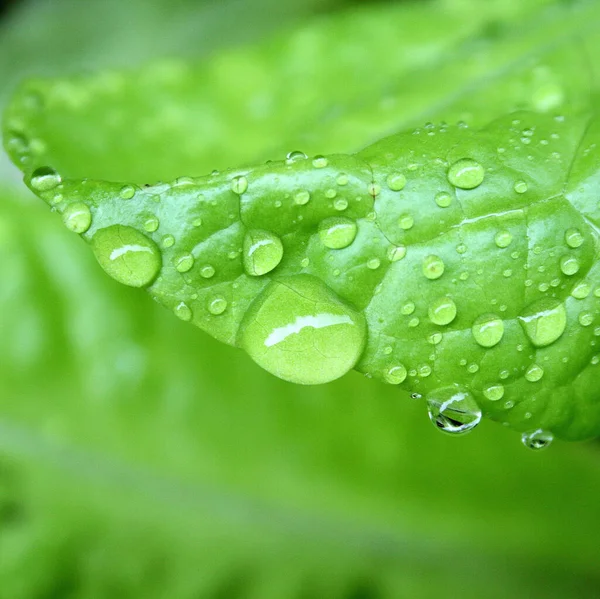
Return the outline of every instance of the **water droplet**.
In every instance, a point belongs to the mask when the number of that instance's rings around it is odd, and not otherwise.
[[[427,364],[423,364],[418,367],[418,376],[425,378],[431,375],[432,371],[432,368]]]
[[[366,324],[363,316],[345,303],[330,289],[316,277],[301,274],[271,282],[253,303],[245,315],[240,330],[240,344],[257,363],[271,373],[285,380],[301,384],[321,384],[337,379],[353,368],[363,351],[366,338]]]
[[[348,201],[343,198],[339,198],[335,200],[334,204],[334,208],[339,211],[342,211],[348,208]]]
[[[476,373],[479,369],[479,365],[475,363],[468,364],[467,371],[472,374]]]
[[[487,387],[483,390],[484,396],[490,401],[498,401],[503,398],[505,393],[505,387],[501,384],[494,384]]]
[[[428,342],[433,345],[437,345],[442,341],[443,337],[442,333],[438,332],[434,332],[428,336]]]
[[[539,347],[544,347],[553,343],[562,336],[565,330],[567,321],[567,315],[564,305],[558,300],[551,298],[542,298],[529,306],[525,309],[522,315],[518,317],[521,324],[526,334],[534,346]]]
[[[457,384],[431,392],[427,397],[427,405],[429,417],[436,427],[444,432],[456,435],[467,433],[477,426],[481,419],[482,413],[471,393]]]
[[[261,276],[271,271],[279,264],[283,257],[284,252],[282,243],[279,237],[273,233],[265,230],[256,229],[248,231],[244,239],[243,250],[243,257],[244,267],[247,273],[252,276]]]
[[[232,179],[231,184],[231,189],[235,194],[240,195],[246,192],[248,188],[248,180],[243,176],[237,176]]]
[[[543,376],[544,372],[543,368],[536,364],[531,364],[528,368],[525,374],[525,379],[530,382],[536,382],[540,380]]]
[[[153,216],[147,219],[144,224],[144,228],[146,231],[151,233],[156,231],[158,229],[159,225],[159,220],[157,217]]]
[[[304,205],[308,203],[310,199],[310,194],[307,190],[302,190],[297,192],[294,196],[294,200],[295,204],[300,205]]]
[[[200,270],[200,275],[204,278],[208,279],[213,277],[215,274],[215,270],[213,266],[211,265],[204,265]]]
[[[169,248],[173,246],[175,242],[175,239],[173,235],[169,234],[166,234],[162,239],[162,246],[165,248]]]
[[[405,176],[401,173],[392,173],[387,177],[386,181],[388,188],[392,191],[401,191],[405,187],[407,182]]]
[[[312,163],[314,167],[319,169],[327,167],[329,163],[327,158],[323,156],[319,155],[313,159]]]
[[[586,281],[581,281],[572,289],[571,294],[573,298],[580,299],[585,299],[590,295],[591,291],[591,287]]]
[[[381,188],[378,184],[374,183],[370,183],[368,187],[368,193],[374,198],[380,194],[381,192]]]
[[[589,326],[593,323],[594,319],[594,315],[591,312],[587,311],[579,314],[578,319],[578,321],[580,325],[585,327]]]
[[[430,304],[428,311],[429,318],[432,323],[442,326],[450,324],[456,317],[457,313],[457,308],[455,303],[450,297],[441,297]]]
[[[307,159],[308,157],[304,152],[300,151],[292,151],[287,154],[286,158],[286,162],[288,165],[303,160]]]
[[[521,438],[523,445],[529,449],[536,450],[541,450],[547,448],[552,442],[554,438],[551,433],[540,429],[524,433],[523,433]]]
[[[579,262],[575,256],[563,256],[560,261],[560,268],[563,273],[568,276],[572,276],[578,272],[580,268]]]
[[[512,243],[513,239],[513,235],[507,230],[497,232],[495,236],[495,241],[496,245],[500,248],[506,248]]]
[[[407,230],[411,229],[414,225],[414,219],[411,215],[405,214],[407,215],[402,215],[399,220],[398,223],[401,229],[406,230]]]
[[[120,197],[125,200],[128,200],[134,197],[136,190],[134,186],[132,185],[126,185],[121,188],[121,189],[119,193]]]
[[[584,238],[582,234],[578,229],[574,228],[569,228],[565,233],[565,241],[567,245],[571,248],[575,249],[580,247],[584,243]]]
[[[483,182],[485,174],[484,168],[477,162],[471,159],[463,159],[452,164],[448,172],[448,181],[455,187],[468,190],[476,188]]]
[[[406,246],[402,245],[400,246],[396,246],[390,247],[387,253],[387,257],[390,262],[394,262],[398,261],[402,259],[406,256],[407,250]]]
[[[435,255],[429,255],[424,258],[422,270],[426,278],[430,280],[435,280],[441,277],[444,273],[445,267],[443,260],[439,257]]]
[[[521,194],[525,193],[528,189],[528,184],[524,181],[520,180],[514,183],[514,191],[517,193]]]
[[[201,217],[197,217],[192,221],[192,225],[195,227],[199,227],[202,226],[202,222],[203,222]]]
[[[175,261],[175,266],[177,271],[181,273],[188,272],[192,267],[194,263],[194,258],[192,254],[187,253],[178,257]]]
[[[357,233],[357,226],[354,220],[344,217],[331,217],[323,220],[319,226],[319,236],[324,246],[330,249],[342,249],[347,247],[353,243]]]
[[[183,302],[181,302],[175,307],[174,312],[177,317],[184,321],[190,321],[192,317],[192,312],[188,305]]]
[[[336,183],[340,186],[345,186],[348,184],[349,180],[348,176],[345,174],[340,174],[336,179]]]
[[[458,254],[462,255],[466,253],[468,249],[466,245],[463,243],[460,244],[456,246],[456,250]]]
[[[476,319],[472,327],[472,333],[475,340],[480,346],[487,348],[493,347],[499,343],[503,337],[505,328],[503,320],[494,314],[483,314]]]
[[[367,268],[372,269],[370,270],[375,270],[379,268],[381,263],[379,259],[377,258],[372,258],[367,261]]]
[[[409,315],[413,314],[416,308],[414,302],[406,302],[401,308],[401,314],[405,315]]]
[[[221,315],[227,309],[228,303],[226,299],[222,296],[218,295],[209,299],[208,306],[208,310],[211,314],[216,315]]]
[[[387,369],[384,373],[384,378],[387,383],[395,385],[402,384],[400,383],[404,382],[408,375],[407,370],[404,365],[398,364]]]
[[[81,202],[75,202],[77,203],[70,204],[64,211],[62,215],[63,222],[70,231],[80,234],[85,232],[90,228],[92,217],[91,212],[88,206]]]
[[[445,208],[450,206],[452,202],[452,197],[449,193],[445,192],[438,192],[435,197],[435,201],[438,206],[442,208]]]
[[[61,177],[55,170],[49,167],[38,167],[32,174],[30,182],[32,188],[39,192],[49,191],[57,187],[61,182]]]
[[[140,232],[130,227],[119,225],[114,225],[98,230],[92,240],[92,248],[96,258],[101,266],[109,275],[122,284],[135,287],[143,287],[149,285],[156,277],[161,267],[161,255],[155,243]]]

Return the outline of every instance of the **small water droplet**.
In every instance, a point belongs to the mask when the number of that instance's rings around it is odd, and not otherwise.
[[[457,385],[447,387],[436,390],[427,395],[427,406],[430,419],[437,428],[447,433],[456,435],[467,433],[476,427],[481,420],[482,413],[471,393]]]
[[[432,369],[430,365],[426,364],[423,364],[418,367],[418,376],[422,378],[426,378],[431,375],[432,371]]]
[[[61,182],[61,177],[55,170],[50,167],[38,167],[32,174],[30,182],[32,188],[39,192],[49,191],[56,188]]]
[[[503,398],[505,393],[505,387],[501,384],[494,384],[486,387],[483,391],[485,397],[490,401],[498,401]]]
[[[143,287],[149,285],[156,278],[161,267],[161,255],[155,243],[140,232],[130,227],[119,225],[114,225],[98,230],[92,240],[92,248],[96,258],[101,266],[109,275],[122,284],[135,287]]]
[[[407,250],[406,246],[402,245],[390,247],[387,253],[387,257],[390,262],[396,262],[403,259],[406,256]]]
[[[381,263],[379,259],[377,258],[372,258],[367,261],[367,268],[372,269],[370,270],[375,270],[379,268]]]
[[[411,229],[414,225],[414,217],[408,214],[406,214],[401,216],[398,222],[399,225],[401,229],[406,230],[407,230]]]
[[[192,317],[192,312],[188,305],[183,302],[181,302],[175,307],[174,312],[177,317],[184,321],[190,321]]]
[[[304,160],[306,160],[308,157],[304,152],[300,151],[292,151],[287,154],[286,159],[286,163],[289,165]]]
[[[566,328],[567,318],[565,307],[560,301],[552,298],[542,298],[527,307],[518,318],[526,334],[534,346],[539,347],[544,347],[553,343],[562,336]]]
[[[211,265],[205,265],[200,269],[200,273],[202,277],[208,279],[208,278],[212,278],[215,274],[215,268]]]
[[[416,308],[414,302],[407,302],[401,306],[401,314],[406,315],[410,315],[414,313]]]
[[[391,191],[401,191],[406,185],[407,181],[405,176],[401,173],[393,173],[387,176],[386,183],[388,187]]]
[[[334,208],[339,211],[341,211],[346,210],[348,206],[348,201],[343,198],[339,198],[335,200],[334,204]]]
[[[387,383],[391,384],[396,385],[400,384],[406,380],[408,374],[405,366],[401,364],[397,364],[387,369],[384,373],[384,378]]]
[[[443,260],[439,257],[435,255],[429,255],[424,258],[422,270],[425,277],[430,280],[435,280],[439,278],[444,274],[445,266]]]
[[[450,206],[452,202],[452,196],[447,192],[442,191],[436,194],[434,199],[437,205],[442,208],[445,208]]]
[[[485,170],[479,163],[471,159],[462,159],[452,164],[448,172],[448,181],[455,187],[468,190],[476,188],[483,182],[485,175]]]
[[[525,193],[528,189],[528,184],[524,181],[520,180],[514,183],[514,191],[517,193],[521,194]]]
[[[435,332],[431,334],[428,337],[427,341],[432,345],[437,345],[442,341],[443,337],[442,333],[439,332]]]
[[[428,312],[429,318],[432,323],[442,326],[448,325],[456,318],[457,312],[457,308],[455,303],[450,297],[440,297],[429,305]]]
[[[591,291],[591,287],[586,281],[581,281],[572,289],[571,293],[572,297],[576,298],[581,300],[586,298],[590,295]]]
[[[147,219],[144,224],[144,228],[146,231],[150,233],[154,232],[158,229],[159,225],[159,220],[157,217],[153,216]]]
[[[188,272],[192,267],[194,263],[194,257],[189,252],[178,257],[175,261],[175,266],[177,271],[181,273]]]
[[[495,244],[500,248],[506,248],[511,244],[513,240],[513,236],[508,230],[503,230],[496,233],[495,238]]]
[[[320,155],[316,155],[312,162],[313,167],[320,169],[328,166],[328,159],[325,157]]]
[[[244,267],[247,273],[252,276],[261,276],[273,270],[282,260],[284,251],[282,243],[279,237],[270,231],[258,229],[248,231],[244,239],[243,250],[243,257]]]
[[[340,186],[345,186],[347,185],[349,181],[349,177],[345,174],[341,173],[336,179],[336,183]]]
[[[310,199],[310,194],[308,191],[304,190],[299,190],[294,196],[294,200],[295,204],[300,205],[304,205],[308,203]]]
[[[500,342],[504,334],[504,323],[502,319],[494,314],[483,314],[476,319],[472,327],[472,333],[475,340],[480,346],[487,348],[493,347]]]
[[[357,226],[355,221],[345,217],[331,217],[323,220],[319,226],[319,236],[324,246],[330,249],[342,249],[347,247],[353,243],[357,233]]]
[[[594,314],[588,311],[584,312],[580,313],[578,317],[578,321],[580,325],[585,327],[589,326],[593,323],[594,319]]]
[[[67,228],[74,233],[82,234],[88,230],[91,224],[92,218],[91,212],[88,206],[81,202],[75,202],[77,203],[70,204],[64,211],[62,215],[63,222]]]
[[[569,228],[565,233],[565,241],[567,245],[571,248],[575,249],[580,247],[584,242],[584,237],[578,229],[574,228]]]
[[[132,185],[124,185],[120,190],[119,194],[122,199],[127,200],[128,200],[134,197],[136,190],[134,186]]]
[[[578,272],[580,268],[579,260],[574,256],[563,256],[560,261],[560,268],[563,273],[568,276],[572,276]]]
[[[552,442],[554,438],[551,433],[537,428],[536,430],[524,433],[522,435],[521,439],[524,446],[530,449],[538,451],[547,448]]]
[[[525,379],[530,382],[536,382],[540,380],[544,375],[544,371],[542,367],[536,364],[531,364],[528,368],[525,374]]]
[[[285,380],[301,384],[321,384],[337,379],[354,367],[363,351],[366,338],[366,325],[363,315],[346,304],[319,279],[310,275],[300,274],[270,282],[245,314],[240,330],[240,344],[257,363],[271,373]]]
[[[175,239],[173,235],[169,234],[166,234],[162,239],[162,246],[165,248],[169,248],[173,246],[175,242]]]
[[[208,310],[211,314],[216,315],[220,315],[224,313],[227,308],[228,304],[227,300],[221,295],[217,295],[209,299],[208,304]]]
[[[245,176],[237,176],[232,179],[231,184],[231,189],[235,194],[240,195],[246,192],[248,188],[248,181]]]

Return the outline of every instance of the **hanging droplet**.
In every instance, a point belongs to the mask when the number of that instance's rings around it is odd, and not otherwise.
[[[450,297],[441,297],[430,304],[428,311],[429,318],[432,323],[442,326],[450,324],[456,317],[457,313],[457,308],[455,303]]]
[[[436,390],[427,395],[427,405],[429,417],[436,427],[444,432],[456,435],[467,433],[478,425],[482,417],[482,412],[470,392],[457,385],[453,385]]]
[[[408,374],[405,366],[401,364],[397,364],[387,369],[384,373],[384,378],[387,383],[395,385],[400,384],[406,380]]]
[[[468,190],[476,188],[483,182],[485,175],[485,170],[479,163],[471,159],[462,159],[452,164],[448,172],[448,181],[455,187]]]
[[[92,248],[96,258],[101,266],[109,275],[122,284],[135,287],[143,287],[149,285],[156,278],[161,267],[161,255],[155,243],[137,230],[127,226],[115,225],[98,230],[92,240]]]
[[[526,334],[534,346],[539,347],[544,347],[553,343],[562,336],[565,330],[567,321],[567,314],[564,306],[559,300],[551,298],[542,298],[529,306],[525,309],[522,315],[518,317],[521,324]]]
[[[391,191],[401,191],[405,187],[407,182],[406,177],[401,173],[393,173],[387,176],[386,182],[388,187]]]
[[[208,311],[213,315],[220,315],[224,313],[227,308],[228,304],[227,300],[221,295],[217,295],[209,299],[208,306]]]
[[[552,433],[539,429],[538,429],[530,432],[523,433],[521,438],[523,445],[529,449],[536,450],[541,450],[547,448],[554,440]]]
[[[284,251],[282,243],[279,237],[270,231],[256,229],[247,232],[244,240],[243,249],[243,257],[244,267],[247,273],[252,276],[261,276],[273,270],[282,260]]]
[[[248,188],[248,180],[243,176],[237,176],[232,179],[231,184],[231,189],[235,194],[240,195],[246,192]]]
[[[41,192],[49,191],[56,188],[61,182],[61,177],[53,168],[43,166],[36,169],[32,174],[30,182],[31,187],[36,191]]]
[[[331,217],[323,220],[319,226],[319,236],[324,246],[330,249],[342,249],[351,245],[355,238],[357,233],[357,226],[355,221],[345,217]]]
[[[271,373],[285,380],[301,384],[321,384],[337,379],[354,367],[363,351],[366,339],[366,323],[363,316],[345,303],[319,279],[310,275],[300,274],[270,282],[245,314],[240,330],[240,344],[257,363]]]
[[[503,320],[494,314],[483,314],[476,319],[472,327],[472,333],[475,340],[479,345],[486,348],[490,348],[498,344],[501,340],[504,334],[505,329]]]
[[[70,204],[64,211],[62,215],[63,222],[69,230],[75,233],[81,234],[87,231],[91,225],[92,217],[91,212],[88,206],[81,202],[75,202],[77,203]]]
[[[441,277],[444,273],[445,267],[443,260],[439,257],[435,255],[429,255],[424,258],[422,270],[425,277],[430,280],[435,280]]]

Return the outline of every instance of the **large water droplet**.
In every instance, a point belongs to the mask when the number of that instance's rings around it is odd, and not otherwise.
[[[486,387],[483,391],[484,395],[488,400],[493,401],[498,401],[504,397],[505,389],[502,384],[493,384]]]
[[[541,450],[547,448],[552,442],[554,438],[552,433],[539,429],[528,432],[523,433],[521,438],[522,442],[528,449],[537,450]]]
[[[77,203],[70,204],[64,211],[62,215],[63,222],[70,231],[80,234],[88,230],[91,224],[92,217],[91,212],[88,206],[81,202],[75,202]]]
[[[569,228],[565,233],[565,241],[568,246],[574,249],[578,248],[584,243],[584,238],[582,234],[578,229],[574,228]]]
[[[399,246],[393,246],[389,248],[387,253],[387,257],[390,262],[396,262],[403,259],[406,256],[407,250],[406,246],[401,245]]]
[[[424,258],[423,265],[423,273],[427,279],[434,280],[439,278],[444,274],[445,266],[443,260],[439,257],[435,255],[429,255]]]
[[[245,237],[243,247],[243,260],[245,269],[248,274],[254,276],[261,276],[273,270],[280,262],[283,256],[283,246],[279,237],[273,233],[265,230],[256,229],[248,231]]]
[[[471,393],[458,385],[454,385],[436,390],[427,395],[427,405],[429,417],[436,427],[445,432],[456,435],[467,433],[478,425],[483,414]]]
[[[106,272],[117,281],[128,286],[141,287],[149,285],[156,277],[161,267],[161,255],[155,243],[137,230],[127,226],[115,225],[98,230],[92,240],[92,248],[99,263]]]
[[[188,272],[192,267],[194,263],[194,258],[192,254],[187,253],[178,257],[175,261],[175,266],[177,271],[181,273]]]
[[[344,217],[331,217],[323,220],[319,226],[319,234],[321,241],[325,247],[332,249],[342,249],[351,245],[355,238],[357,233],[357,226],[354,220]]]
[[[38,167],[32,174],[30,182],[32,188],[37,191],[42,192],[49,191],[57,187],[61,182],[61,177],[55,170],[50,167]]]
[[[456,318],[457,312],[457,308],[455,303],[450,297],[441,297],[430,304],[428,311],[429,317],[432,323],[443,326],[451,323]]]
[[[300,274],[271,282],[253,303],[245,315],[240,330],[239,343],[258,364],[273,374],[285,380],[302,384],[319,384],[335,380],[347,372],[355,365],[363,351],[367,332],[364,317],[344,302],[330,289],[315,276]]]
[[[477,162],[471,159],[463,159],[452,164],[448,172],[448,181],[456,187],[463,189],[473,189],[477,187],[483,182],[485,174],[484,168]]]
[[[567,314],[564,306],[559,300],[551,298],[542,298],[527,307],[519,318],[519,320],[526,334],[534,346],[539,347],[544,347],[551,344],[561,337],[565,330],[567,321]]]
[[[472,327],[472,333],[475,340],[480,346],[488,348],[495,346],[500,342],[504,334],[504,323],[502,319],[493,314],[483,314],[476,319]]]

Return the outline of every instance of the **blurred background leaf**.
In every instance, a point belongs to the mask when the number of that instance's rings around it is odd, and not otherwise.
[[[23,192],[15,171],[4,162],[0,187],[0,506],[0,599],[101,598],[343,597],[348,599],[462,597],[588,598],[597,596],[600,583],[598,556],[600,462],[595,444],[556,444],[542,455],[526,452],[512,433],[488,422],[467,438],[453,439],[437,433],[428,421],[423,406],[392,389],[354,374],[322,387],[298,387],[280,381],[260,370],[242,354],[181,323],[141,294],[106,278],[80,240],[65,230],[41,203]],[[345,20],[358,8],[338,2],[297,2],[281,10],[275,2],[53,1],[26,2],[7,13],[0,36],[0,73],[5,95],[23,75],[60,74],[90,68],[131,66],[151,58],[182,55],[199,57],[231,45],[250,44],[276,30],[299,26],[326,8]],[[555,3],[498,1],[488,3],[486,15],[506,22],[546,3],[551,19]],[[371,130],[372,103],[355,119],[331,119],[345,124],[331,144],[342,144]],[[406,3],[407,16],[442,8],[471,16],[477,3],[467,0]],[[417,99],[413,111],[401,109],[377,128],[421,120]],[[484,62],[480,77],[489,71],[489,41],[473,44],[474,63]],[[463,36],[499,31],[478,13]],[[564,63],[550,72],[566,79],[570,74]],[[397,37],[420,35],[407,27]],[[595,48],[593,35],[584,42]]]

